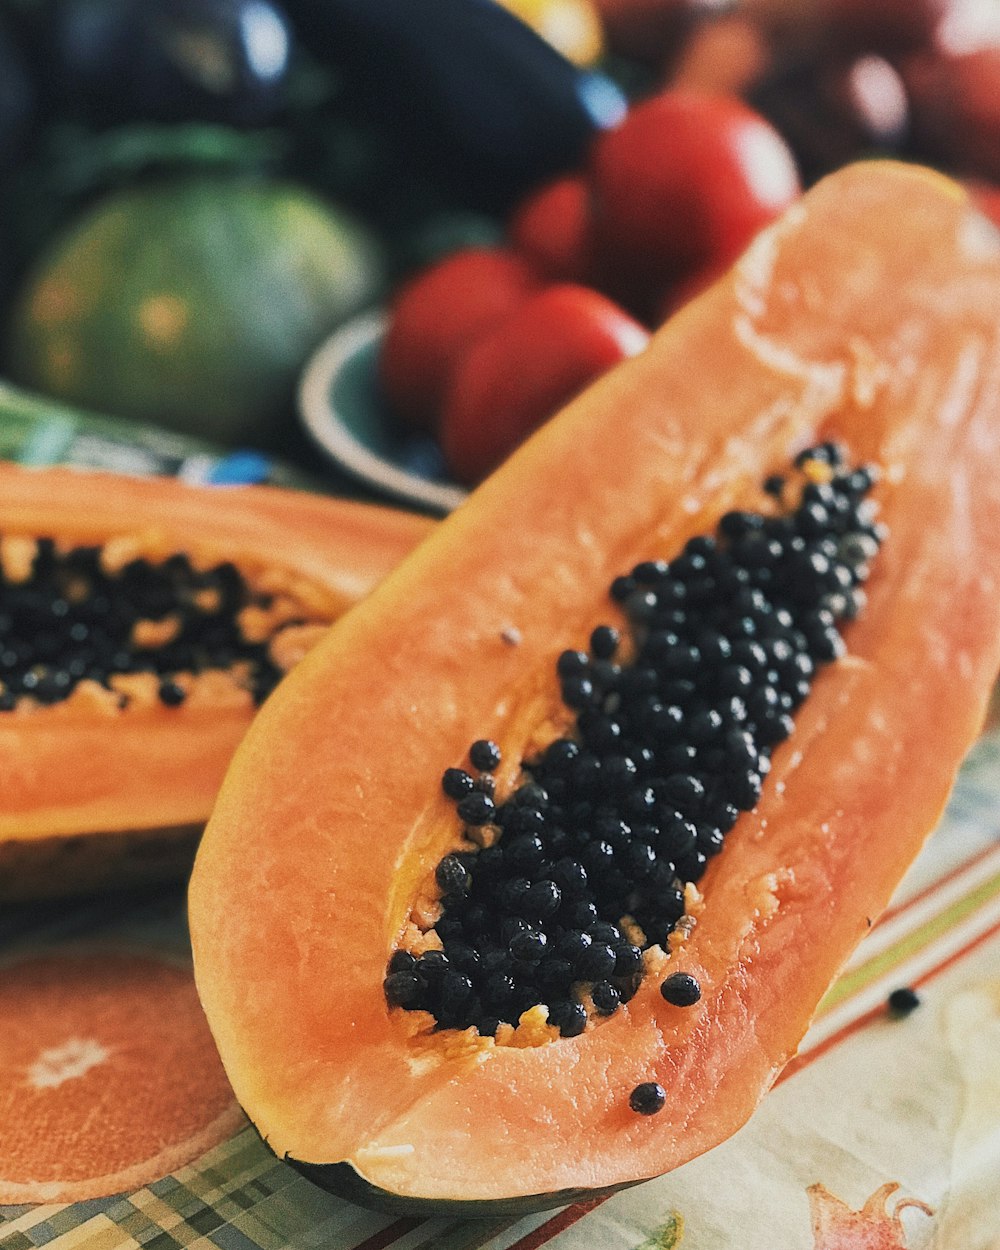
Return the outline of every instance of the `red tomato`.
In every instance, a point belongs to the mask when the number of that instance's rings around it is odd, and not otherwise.
[[[588,287],[566,283],[556,284],[531,297],[468,351],[453,375],[441,422],[441,443],[448,466],[459,481],[474,485],[498,465],[525,437],[611,366],[643,349],[649,338],[648,332],[615,303]]]
[[[972,183],[968,187],[973,202],[980,211],[1000,229],[1000,184]]]
[[[596,260],[601,269],[601,284],[645,318],[662,297],[665,287],[700,269],[726,266],[739,255],[758,231],[782,213],[801,193],[794,157],[777,131],[757,113],[734,97],[676,89],[652,97],[633,108],[618,127],[599,135],[591,151],[589,173],[594,193]]]
[[[414,275],[400,287],[392,303],[386,335],[379,356],[379,379],[385,395],[400,421],[414,428],[430,429],[437,421],[447,383],[455,364],[479,336],[492,328],[541,285],[540,277],[525,258],[506,248],[476,247],[455,252]]]
[[[507,233],[512,246],[524,255],[543,273],[555,280],[585,282],[589,269],[591,246],[591,222],[590,187],[582,176],[565,176],[548,183],[526,198],[513,213],[508,223]]]

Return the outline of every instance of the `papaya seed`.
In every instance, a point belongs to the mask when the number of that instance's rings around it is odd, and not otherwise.
[[[666,1092],[660,1083],[650,1081],[641,1083],[632,1090],[629,1099],[629,1104],[632,1110],[638,1114],[645,1116],[653,1115],[663,1110],[666,1104]]]

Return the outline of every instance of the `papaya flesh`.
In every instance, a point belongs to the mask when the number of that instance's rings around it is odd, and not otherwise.
[[[745,1121],[797,1047],[827,987],[881,910],[938,819],[962,758],[979,730],[1000,655],[1000,241],[950,180],[918,168],[873,161],[834,173],[756,240],[730,273],[661,328],[643,354],[613,370],[532,437],[360,605],[345,615],[268,701],[235,755],[198,853],[188,899],[198,989],[236,1095],[271,1149],[329,1188],[373,1206],[411,1212],[518,1213],[633,1183],[671,1170],[727,1138]],[[740,815],[687,900],[687,922],[642,955],[647,975],[613,1015],[590,1014],[577,1036],[555,1035],[541,1013],[488,1037],[388,1003],[384,983],[395,951],[413,944],[413,917],[433,904],[438,867],[464,836],[454,803],[441,787],[445,769],[468,769],[470,744],[487,739],[500,748],[495,801],[511,793],[546,742],[573,729],[554,674],[564,649],[586,649],[596,625],[627,626],[608,587],[640,562],[672,559],[732,510],[767,510],[763,483],[828,441],[881,472],[872,492],[888,534],[867,578],[865,609],[842,629],[847,653],[823,666],[795,717],[794,732],[774,749],[759,801]],[[701,997],[685,1007],[666,1000],[660,983],[677,971],[695,978]],[[655,1084],[664,1096],[654,1107],[640,1093]]]
[[[217,488],[64,469],[28,469],[0,462],[0,753],[4,793],[0,806],[0,898],[30,897],[179,876],[190,869],[194,847],[234,748],[250,722],[266,686],[253,684],[250,661],[211,646],[210,630],[229,630],[224,639],[255,631],[268,683],[277,679],[328,624],[369,590],[429,529],[429,521],[397,510],[264,487]],[[178,658],[197,654],[201,672],[171,670],[165,646]],[[172,575],[188,598],[186,618],[164,592]],[[228,622],[219,600],[231,594],[242,616]],[[108,641],[117,630],[127,638],[122,657]],[[171,671],[156,673],[158,659]]]

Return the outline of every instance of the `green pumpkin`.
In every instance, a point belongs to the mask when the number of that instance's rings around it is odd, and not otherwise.
[[[124,189],[106,197],[54,241],[30,275],[15,305],[8,345],[8,372],[16,380],[64,400],[102,412],[147,421],[228,444],[279,445],[292,417],[296,377],[310,352],[335,326],[378,297],[383,282],[380,246],[365,226],[342,210],[291,184],[203,176]]]

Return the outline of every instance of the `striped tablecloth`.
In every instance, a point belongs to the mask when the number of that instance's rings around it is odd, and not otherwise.
[[[325,1250],[534,1250],[545,1245],[564,1250],[893,1250],[1000,1250],[1000,730],[994,725],[972,751],[941,826],[827,998],[799,1053],[746,1128],[720,1147],[669,1175],[613,1196],[518,1220],[401,1219],[373,1214],[326,1195],[271,1156],[248,1126],[190,1166],[128,1195],[73,1205],[0,1208],[0,1249],[173,1250],[276,1250],[280,1247],[321,1247]],[[0,943],[76,936],[109,920],[77,908],[0,915]],[[157,933],[183,942],[183,895],[133,898],[111,922],[118,928]],[[886,1012],[887,994],[902,985],[916,988],[922,1005],[903,1019]]]

